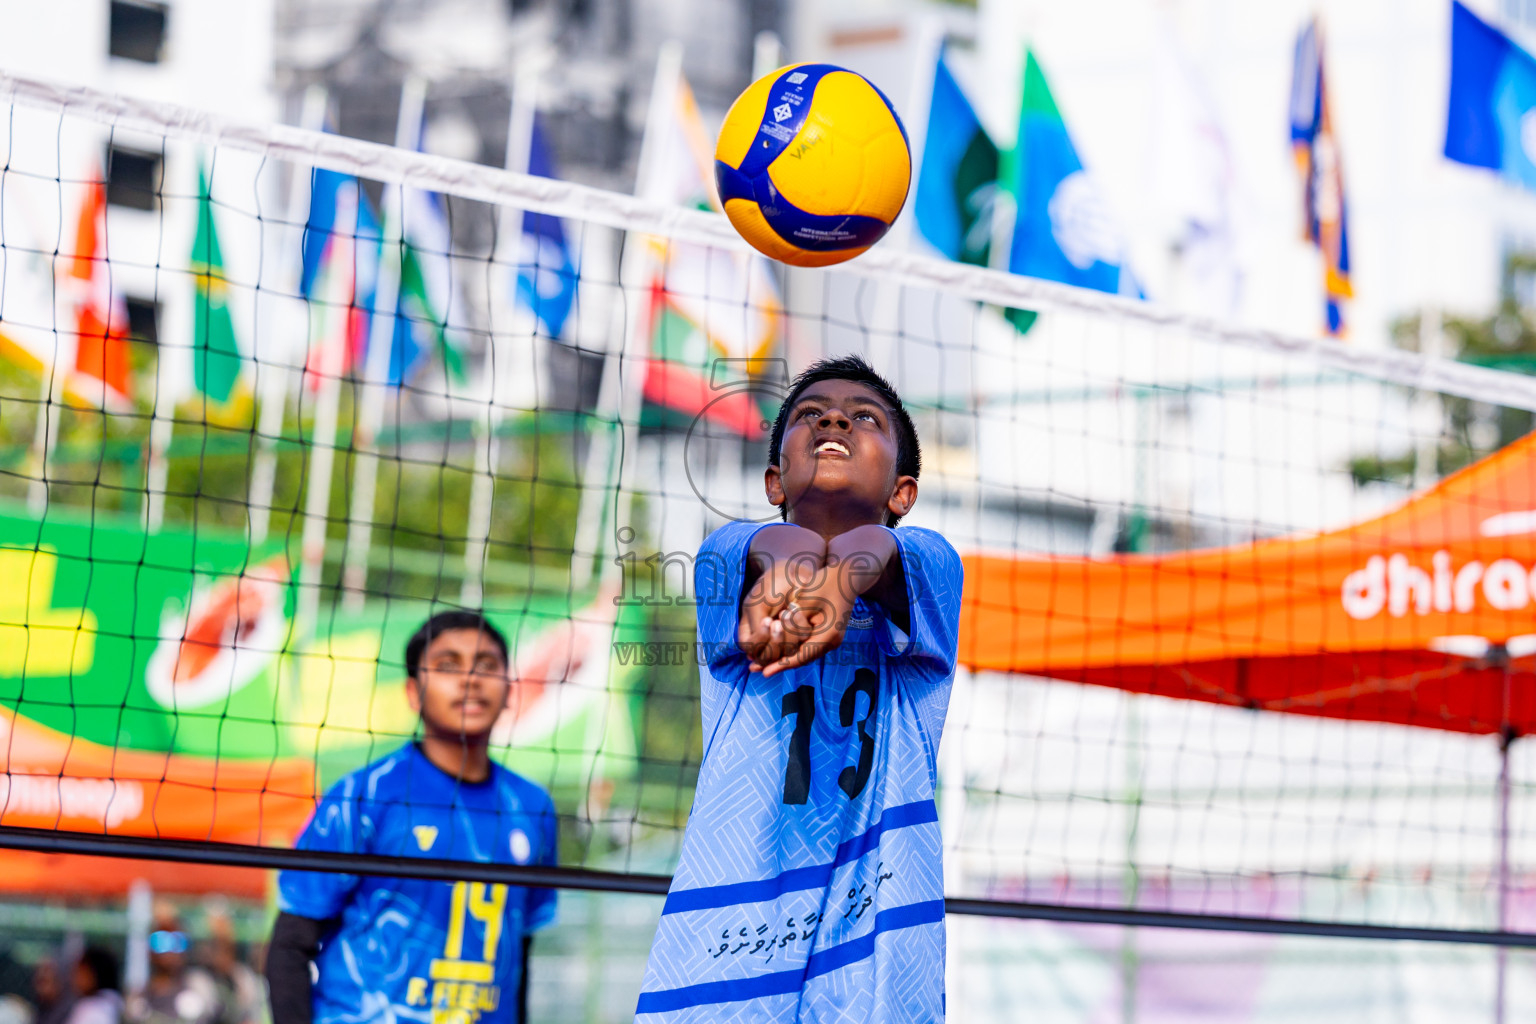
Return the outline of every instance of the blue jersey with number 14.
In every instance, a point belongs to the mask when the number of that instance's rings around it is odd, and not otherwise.
[[[962,579],[961,561],[941,535],[912,526],[893,529],[906,574],[911,633],[904,633],[876,604],[857,601],[842,646],[807,665],[766,679],[750,671],[736,639],[746,555],[757,525],[736,523],[714,532],[700,548],[695,574],[700,641],[707,658],[701,674],[705,751],[681,857],[658,927],[636,1013],[639,1024],[814,1021],[873,1024],[939,1021],[944,1013],[944,915],[941,844],[935,806],[936,756],[955,666]]]
[[[279,875],[279,905],[284,912],[337,923],[317,958],[319,979],[313,990],[313,1024],[518,1024],[523,936],[553,920],[555,892],[507,885],[284,871]],[[558,832],[553,804],[544,789],[493,762],[489,779],[479,783],[463,782],[441,771],[412,743],[344,778],[328,792],[299,841],[301,849],[496,863],[555,864]]]

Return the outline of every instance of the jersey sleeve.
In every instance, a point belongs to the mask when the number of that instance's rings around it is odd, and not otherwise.
[[[553,802],[546,793],[544,807],[540,813],[539,824],[540,841],[534,862],[543,866],[555,866],[558,862],[558,820]],[[557,890],[544,888],[528,889],[526,908],[526,931],[532,932],[543,928],[553,922],[556,913]]]
[[[297,848],[303,850],[351,853],[369,853],[362,838],[364,806],[359,798],[357,779],[349,776],[336,785],[316,807],[314,815],[297,842]],[[286,870],[278,874],[278,907],[284,912],[316,920],[327,920],[338,916],[360,881],[357,875]]]
[[[769,524],[733,522],[713,532],[701,545],[695,563],[694,575],[698,630],[703,656],[714,674],[733,665],[744,669],[746,658],[738,646],[737,633],[747,555],[753,538],[758,530]]]
[[[919,659],[932,663],[936,670],[946,675],[953,671],[957,660],[958,634],[963,582],[963,566],[952,546],[939,533],[919,527],[889,528],[898,545],[904,571],[909,607],[910,635],[888,620],[879,641],[889,655]]]

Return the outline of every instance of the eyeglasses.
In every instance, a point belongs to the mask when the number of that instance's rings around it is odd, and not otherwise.
[[[160,930],[151,933],[148,938],[149,950],[154,954],[175,953],[184,953],[188,948],[188,939],[184,932]]]
[[[506,679],[509,675],[509,669],[503,664],[477,664],[472,667],[466,668],[456,665],[422,666],[424,670],[438,675],[449,676],[463,676],[472,675],[489,678]]]

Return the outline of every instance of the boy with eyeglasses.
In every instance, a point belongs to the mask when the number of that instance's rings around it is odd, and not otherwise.
[[[274,1024],[335,1024],[378,1020],[419,1021],[434,1024],[513,1024],[526,1020],[526,967],[532,932],[554,919],[554,891],[486,883],[446,882],[284,870],[279,877],[279,914],[270,943],[267,965]],[[299,849],[497,863],[552,865],[556,862],[557,832],[554,805],[545,790],[491,760],[488,751],[491,732],[509,697],[510,683],[506,638],[477,611],[452,611],[430,618],[406,644],[406,698],[420,717],[419,739],[342,779],[322,800],[298,844]]]

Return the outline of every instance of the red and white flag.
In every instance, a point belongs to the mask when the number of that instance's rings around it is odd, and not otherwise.
[[[106,201],[104,185],[98,174],[89,182],[77,225],[74,249],[63,271],[59,292],[65,307],[59,319],[64,324],[74,323],[76,334],[75,371],[69,392],[96,406],[114,411],[131,408],[127,308],[121,293],[114,289],[106,244]]]

